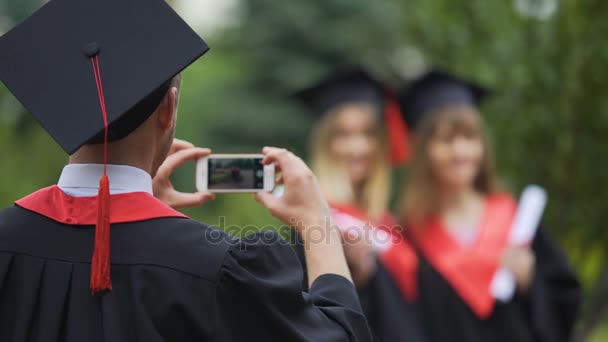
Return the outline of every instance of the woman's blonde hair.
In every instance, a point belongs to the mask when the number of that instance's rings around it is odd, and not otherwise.
[[[377,139],[380,152],[375,154],[374,167],[371,174],[362,191],[362,198],[356,198],[353,187],[344,166],[332,151],[332,141],[336,135],[336,124],[338,115],[344,107],[339,107],[329,112],[324,114],[314,129],[311,138],[311,166],[318,179],[322,190],[330,203],[336,205],[349,205],[356,204],[372,219],[379,219],[387,211],[390,193],[390,169],[383,125],[378,118],[373,136]],[[370,106],[370,110],[377,111],[374,107]]]
[[[468,136],[475,135],[479,136],[482,142],[484,154],[478,174],[474,182],[475,190],[484,195],[492,194],[498,190],[497,180],[491,146],[484,125],[482,117],[476,109],[468,105],[448,105],[426,115],[419,124],[414,135],[414,156],[402,196],[401,215],[409,223],[419,224],[437,214],[439,209],[437,183],[434,177],[429,155],[429,145],[440,126],[447,125],[451,135],[464,134]]]

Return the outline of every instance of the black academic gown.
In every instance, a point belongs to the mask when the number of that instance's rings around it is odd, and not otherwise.
[[[557,245],[541,230],[537,235],[532,246],[536,259],[536,271],[529,292],[525,295],[516,295],[514,299],[507,303],[498,302],[490,316],[485,319],[479,319],[443,277],[424,257],[420,257],[418,306],[421,311],[421,320],[425,327],[430,342],[562,342],[566,342],[570,340],[576,319],[581,293],[579,283]]]
[[[90,266],[95,231],[92,226],[79,226],[56,222],[60,215],[52,219],[16,205],[0,211],[0,341],[20,342],[25,341],[109,342],[148,341],[370,341],[371,337],[353,285],[346,279],[337,275],[324,275],[317,279],[308,292],[302,291],[302,269],[292,249],[274,232],[259,233],[242,240],[235,239],[214,228],[187,218],[161,217],[137,222],[111,224],[111,272],[113,291],[94,297],[89,290]],[[63,208],[64,219],[76,220],[80,216],[69,203],[55,203],[47,197],[47,207]],[[121,212],[142,210],[146,205],[139,204]],[[76,210],[94,210],[82,207]]]
[[[378,257],[376,263],[376,271],[366,284],[357,289],[362,306],[375,339],[379,342],[425,342],[424,329],[421,323],[417,303],[405,299],[395,280]],[[305,260],[304,245],[301,236],[294,231],[291,238],[296,252],[304,268],[306,264]],[[395,225],[389,221],[393,218],[386,215],[385,222],[380,222],[387,228]],[[355,215],[351,215],[366,222],[370,220]],[[346,211],[342,210],[343,213],[351,213],[355,210]]]
[[[415,240],[409,233],[401,247],[381,255],[377,273],[366,287],[360,290],[361,301],[373,332],[380,342],[415,341],[448,342],[566,342],[570,340],[577,315],[581,294],[580,285],[559,246],[540,228],[531,246],[536,258],[535,272],[531,286],[526,295],[517,295],[507,303],[495,302],[492,308],[480,317],[481,308],[464,300],[448,279],[449,275],[442,274],[416,246]],[[490,199],[484,221],[488,223],[487,232],[503,227],[509,228],[515,204],[509,197],[499,196]],[[426,242],[430,252],[441,254],[445,251],[445,241],[431,240]],[[489,295],[489,285],[477,293],[482,298]],[[482,266],[479,261],[472,260],[468,263],[474,269]],[[451,269],[455,273],[462,273],[462,269]],[[458,279],[467,282],[467,276]]]
[[[447,342],[566,342],[570,340],[576,317],[581,295],[579,283],[555,243],[541,231],[534,241],[532,248],[536,256],[537,270],[527,295],[516,295],[514,299],[507,303],[497,303],[489,318],[480,319],[461,298],[441,274],[423,256],[419,255],[417,276],[418,298],[414,301],[408,300],[396,284],[395,278],[384,266],[382,262],[378,262],[378,270],[367,286],[359,291],[361,302],[372,330],[378,341],[383,342],[414,341]]]
[[[378,260],[376,272],[366,285],[359,290],[360,300],[372,331],[378,342],[422,342],[426,341],[424,329],[421,319],[421,313],[419,312],[418,303],[406,300],[391,274],[387,270],[382,262]]]

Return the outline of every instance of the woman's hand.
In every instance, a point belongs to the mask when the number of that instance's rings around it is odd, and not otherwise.
[[[175,170],[188,161],[193,161],[208,156],[211,152],[209,149],[197,148],[191,143],[175,138],[167,158],[159,168],[153,180],[153,190],[156,197],[170,206],[175,209],[200,206],[214,199],[214,194],[208,192],[186,193],[176,191],[170,180],[171,175]]]
[[[357,227],[356,232],[354,227],[343,232],[343,243],[345,256],[353,277],[353,281],[358,288],[365,287],[376,271],[376,256],[371,240],[372,228],[368,223],[361,227]]]
[[[534,276],[536,260],[533,251],[528,247],[511,247],[506,250],[503,255],[503,266],[513,274],[516,280],[518,289],[520,293],[526,293],[530,287]]]

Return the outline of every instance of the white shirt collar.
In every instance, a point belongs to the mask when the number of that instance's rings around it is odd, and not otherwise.
[[[58,186],[65,194],[75,197],[85,197],[96,196],[98,192],[100,178],[103,174],[103,164],[70,164],[65,166],[58,182]],[[140,169],[134,167],[122,165],[107,165],[107,171],[110,182],[110,194],[120,194],[136,192],[145,192],[153,195],[152,182],[152,178],[148,173]]]

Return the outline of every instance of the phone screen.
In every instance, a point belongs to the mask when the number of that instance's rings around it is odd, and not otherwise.
[[[264,166],[262,163],[262,158],[208,158],[208,189],[211,190],[251,189],[256,190],[263,190],[264,186]]]

